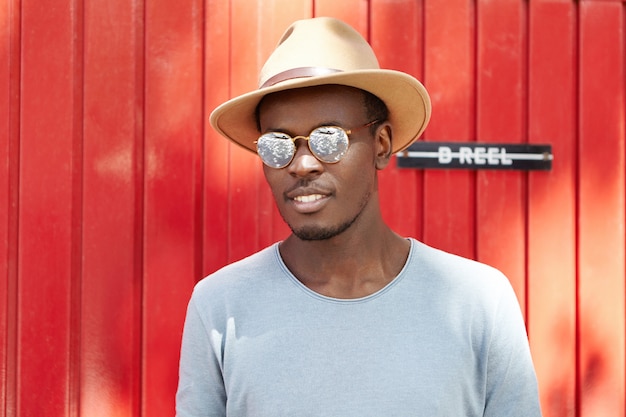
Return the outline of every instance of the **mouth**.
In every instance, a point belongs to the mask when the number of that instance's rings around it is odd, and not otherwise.
[[[318,191],[308,190],[301,190],[290,195],[287,195],[287,200],[291,202],[292,207],[299,213],[304,214],[311,214],[322,209],[330,199],[330,194]]]
[[[299,203],[311,203],[315,201],[320,200],[327,197],[321,194],[312,194],[310,195],[303,195],[294,197],[293,200]]]

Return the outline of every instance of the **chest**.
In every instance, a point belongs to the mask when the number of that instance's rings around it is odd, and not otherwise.
[[[394,310],[379,309],[373,312],[358,308],[353,310],[295,311],[278,314],[266,312],[242,318],[243,326],[237,326],[237,318],[233,318],[226,332],[222,364],[229,409],[233,415],[348,416],[413,415],[410,410],[429,410],[428,416],[449,415],[480,415],[484,393],[484,360],[472,337],[471,325],[439,317],[425,317],[405,309],[401,316]]]

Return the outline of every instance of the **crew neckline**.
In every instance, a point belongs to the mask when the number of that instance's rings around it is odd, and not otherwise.
[[[398,284],[404,277],[406,271],[414,255],[416,244],[414,238],[407,238],[410,244],[409,252],[405,262],[399,273],[387,284],[384,287],[373,293],[363,297],[353,298],[339,298],[327,296],[319,293],[311,289],[302,283],[289,269],[284,262],[280,253],[279,246],[281,242],[276,242],[273,246],[273,252],[277,262],[288,279],[302,291],[310,297],[326,302],[342,304],[347,304],[364,303],[379,298]]]

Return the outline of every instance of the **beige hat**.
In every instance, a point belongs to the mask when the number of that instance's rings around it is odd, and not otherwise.
[[[405,73],[392,70],[380,69],[376,56],[367,41],[354,29],[342,21],[333,18],[322,17],[297,21],[288,28],[261,70],[259,80],[259,89],[229,100],[216,108],[210,116],[210,122],[215,129],[229,139],[256,153],[255,142],[259,134],[255,117],[256,106],[264,96],[270,93],[302,87],[333,84],[355,87],[369,92],[377,96],[387,105],[393,133],[393,152],[397,152],[409,146],[426,129],[431,113],[431,105],[427,91],[417,79]]]

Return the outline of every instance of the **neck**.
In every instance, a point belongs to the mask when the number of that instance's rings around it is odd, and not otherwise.
[[[335,298],[360,298],[378,291],[395,278],[405,264],[410,245],[408,241],[395,233],[386,225],[382,223],[377,227],[370,227],[367,233],[354,233],[350,230],[330,239],[315,241],[304,241],[292,235],[281,243],[280,249],[283,260],[292,273],[305,285],[315,292]]]

